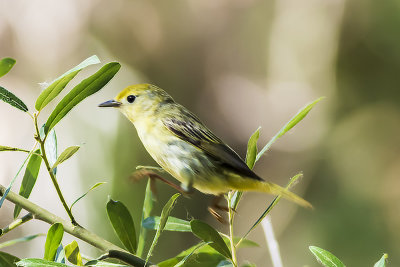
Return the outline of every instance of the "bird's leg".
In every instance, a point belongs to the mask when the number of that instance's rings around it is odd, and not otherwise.
[[[135,172],[131,175],[132,180],[136,181],[145,177],[149,177],[151,179],[150,183],[150,187],[153,193],[156,195],[156,190],[157,192],[155,185],[155,180],[158,179],[170,186],[178,191],[183,194],[187,194],[187,192],[178,185],[175,184],[171,182],[152,171],[146,170],[147,169],[142,169]]]
[[[222,210],[227,212],[229,211],[228,207],[223,206],[219,205],[219,203],[224,197],[222,194],[221,195],[215,196],[212,201],[210,206],[208,207],[208,211],[220,222],[225,224],[226,222],[222,217],[217,211],[218,210]]]

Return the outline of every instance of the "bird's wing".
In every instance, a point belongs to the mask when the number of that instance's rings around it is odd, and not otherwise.
[[[263,180],[256,175],[253,171],[249,169],[245,162],[228,146],[225,144],[206,127],[194,114],[187,112],[184,117],[190,117],[190,120],[185,120],[181,118],[173,117],[164,118],[163,123],[169,131],[181,139],[192,144],[202,150],[206,153],[222,166],[242,176],[258,180]]]

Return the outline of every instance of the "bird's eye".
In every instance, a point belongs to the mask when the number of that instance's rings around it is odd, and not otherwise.
[[[127,100],[129,103],[133,103],[136,97],[137,96],[132,95],[128,95],[130,96],[127,96]]]

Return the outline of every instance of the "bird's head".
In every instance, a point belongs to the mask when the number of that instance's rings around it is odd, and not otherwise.
[[[99,107],[111,107],[118,108],[130,121],[134,122],[141,118],[154,115],[160,108],[166,104],[174,103],[174,101],[170,95],[169,95],[163,90],[154,85],[148,84],[138,84],[129,86],[124,89],[112,100],[107,101],[103,103],[99,104]]]

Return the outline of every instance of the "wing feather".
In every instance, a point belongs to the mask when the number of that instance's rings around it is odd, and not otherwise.
[[[192,144],[205,152],[214,160],[223,167],[243,176],[257,180],[264,180],[256,175],[253,171],[249,169],[245,162],[240,158],[236,152],[235,152],[220,139],[211,132],[194,114],[188,112],[184,115],[191,117],[193,120],[188,121],[178,118],[168,117],[163,120],[163,125],[175,135],[181,139]]]

